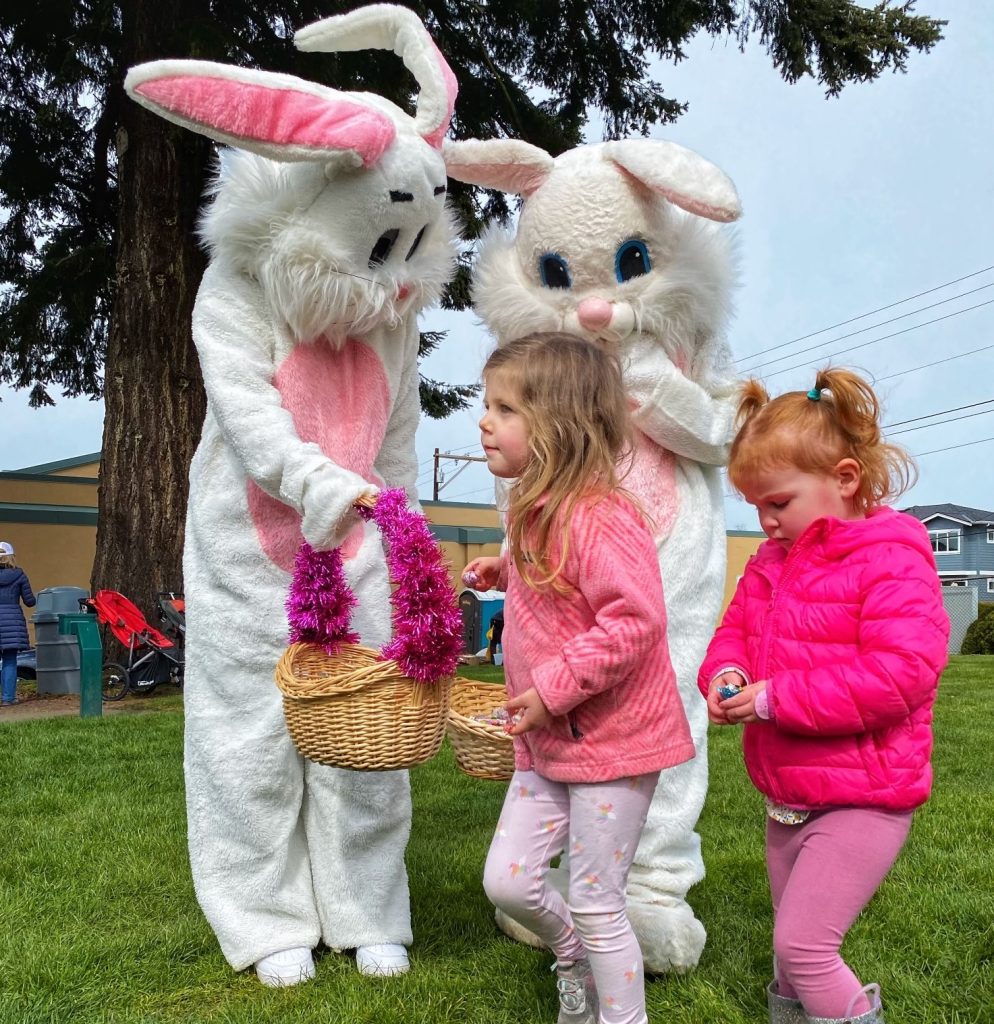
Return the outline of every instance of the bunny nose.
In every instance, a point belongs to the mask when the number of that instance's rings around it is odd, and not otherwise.
[[[410,295],[410,289],[408,285],[404,284],[397,287],[396,296],[397,301],[403,301]]]
[[[613,314],[613,305],[606,300],[598,298],[589,298],[581,301],[577,308],[577,315],[581,326],[588,330],[595,330],[605,327],[610,324]]]

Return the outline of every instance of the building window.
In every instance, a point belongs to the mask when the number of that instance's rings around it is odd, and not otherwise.
[[[968,583],[964,580],[950,580],[946,581],[942,581],[942,586],[947,588],[960,587],[966,587]]]
[[[987,543],[994,544],[994,528],[989,528],[987,531]]]
[[[958,528],[951,530],[937,530],[929,531],[932,549],[936,554],[953,553],[960,554],[960,540],[961,532]]]
[[[988,593],[994,593],[994,577],[989,577],[986,582],[986,588]]]

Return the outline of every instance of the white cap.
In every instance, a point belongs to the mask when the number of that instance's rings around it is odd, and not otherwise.
[[[4,555],[13,556],[15,553],[13,546],[8,542],[0,542],[0,554]]]

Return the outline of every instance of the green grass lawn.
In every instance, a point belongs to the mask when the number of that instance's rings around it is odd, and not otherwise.
[[[428,1022],[553,1024],[557,1009],[547,954],[513,943],[497,931],[479,879],[503,793],[503,785],[468,778],[457,771],[447,746],[433,762],[412,771],[415,815],[409,862],[415,933],[412,973],[400,979],[360,979],[350,959],[330,952],[320,956],[316,981],[290,990],[264,990],[250,973],[230,972],[194,900],[186,853],[181,756],[182,715],[171,712],[82,720],[74,717],[0,725],[3,823],[0,873],[0,1024],[201,1024],[318,1024]],[[890,1023],[986,1024],[994,1018],[991,960],[994,955],[994,784],[991,767],[994,658],[955,658],[944,680],[936,712],[935,789],[932,801],[919,813],[901,860],[847,940],[845,955],[862,978],[881,982]],[[764,989],[770,974],[770,916],[762,846],[763,812],[742,768],[738,729],[711,732],[712,787],[701,826],[708,876],[690,897],[710,936],[700,967],[689,976],[652,979],[646,987],[652,1024],[741,1024],[766,1021]],[[482,666],[463,674],[496,679],[500,671]]]

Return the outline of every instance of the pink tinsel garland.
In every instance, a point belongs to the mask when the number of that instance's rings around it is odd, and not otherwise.
[[[405,675],[422,683],[431,683],[454,673],[462,643],[462,623],[454,591],[440,551],[423,516],[409,509],[404,489],[381,491],[374,508],[357,508],[362,518],[376,522],[384,541],[390,580],[397,586],[392,594],[394,637],[381,651],[381,658],[395,660]],[[351,611],[357,600],[347,586],[340,550],[318,552],[305,542],[298,551],[287,604],[291,642],[313,643],[332,656],[343,643],[358,643],[358,635],[349,630]]]

